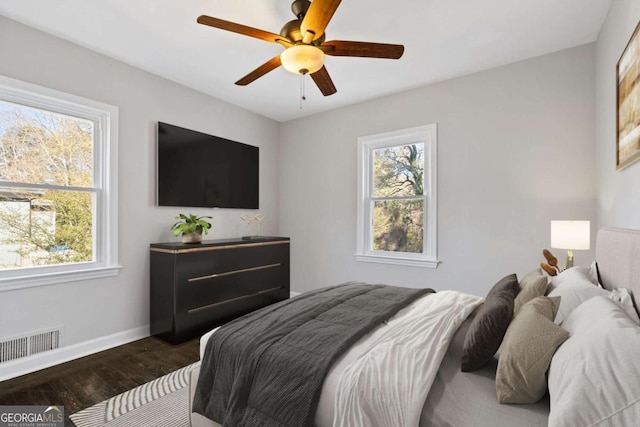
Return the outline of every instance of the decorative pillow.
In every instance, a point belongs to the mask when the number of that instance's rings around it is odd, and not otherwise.
[[[517,275],[515,274],[511,274],[506,276],[497,282],[489,291],[485,299],[485,300],[489,300],[493,295],[501,291],[506,290],[512,290],[514,294],[514,298],[518,293],[519,289]]]
[[[494,355],[499,348],[507,328],[512,318],[515,295],[513,288],[507,288],[496,292],[490,292],[468,329],[464,342],[461,361],[461,371],[466,372],[477,370],[488,362]],[[517,287],[516,275],[511,275],[514,279]]]
[[[500,403],[510,403],[531,404],[540,400],[547,392],[546,372],[556,349],[569,337],[569,333],[555,324],[553,320],[560,304],[560,297],[554,297],[550,298],[542,296],[533,299],[524,305],[519,313],[508,327],[502,344],[496,376],[496,386],[497,396]]]
[[[561,300],[560,307],[554,321],[558,325],[576,308],[584,302],[596,296],[608,296],[608,291],[594,285],[589,278],[589,269],[582,267],[576,267],[567,270],[552,278],[547,297],[561,296]]]
[[[607,298],[599,296],[591,299],[573,311],[562,324],[571,336],[556,352],[551,362],[548,381],[550,397],[550,412],[548,425],[552,427],[597,425],[626,426],[638,425],[640,418],[640,344],[640,328],[613,302]]]
[[[514,302],[514,316],[516,316],[525,303],[537,297],[545,295],[548,285],[548,280],[546,275],[544,275],[541,269],[537,268],[526,275],[519,283],[519,292],[518,292]]]

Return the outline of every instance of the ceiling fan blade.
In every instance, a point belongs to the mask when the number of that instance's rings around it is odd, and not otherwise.
[[[301,24],[300,28],[304,43],[308,43],[319,38],[323,35],[327,25],[341,2],[341,0],[313,0]]]
[[[280,35],[251,27],[236,23],[205,15],[202,15],[197,18],[197,23],[244,35],[270,42],[277,43],[287,46],[293,45],[293,43],[285,37]]]
[[[338,56],[363,57],[374,58],[398,59],[403,55],[404,49],[404,45],[375,43],[352,41],[347,41],[335,40],[323,43],[320,47],[327,55]]]
[[[281,60],[279,55],[274,57],[251,72],[239,80],[235,83],[236,85],[245,86],[273,70],[277,68],[281,65]]]
[[[321,69],[310,75],[324,96],[328,96],[336,93],[337,91],[327,70],[324,65]]]

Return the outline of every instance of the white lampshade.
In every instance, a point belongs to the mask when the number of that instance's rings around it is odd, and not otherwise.
[[[551,221],[551,247],[556,249],[579,250],[590,250],[590,221]]]
[[[301,44],[287,48],[280,56],[281,62],[284,68],[288,71],[295,74],[312,74],[322,68],[324,61],[324,52],[315,46]]]

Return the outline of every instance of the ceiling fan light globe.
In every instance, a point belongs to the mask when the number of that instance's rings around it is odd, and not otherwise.
[[[285,50],[280,57],[283,67],[288,71],[295,74],[312,74],[319,70],[323,67],[325,53],[317,47],[310,45],[295,45]]]

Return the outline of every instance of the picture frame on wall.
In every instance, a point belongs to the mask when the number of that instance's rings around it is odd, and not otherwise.
[[[617,64],[616,70],[617,84],[617,121],[616,156],[616,169],[620,170],[640,159],[640,34],[640,22],[635,29]]]

